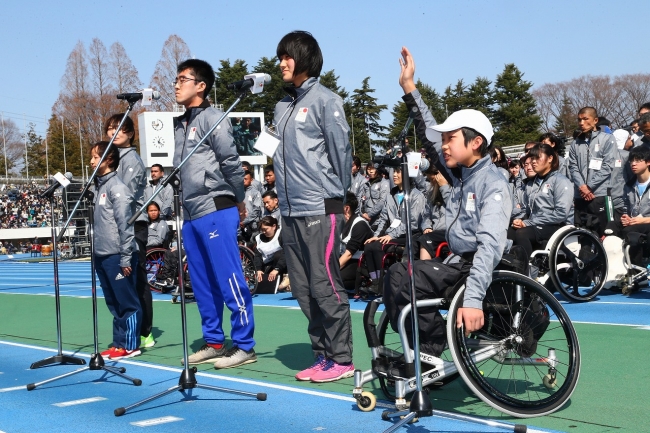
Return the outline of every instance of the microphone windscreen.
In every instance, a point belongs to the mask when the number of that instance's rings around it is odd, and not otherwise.
[[[64,175],[67,179],[71,181],[73,178],[73,174],[70,172],[66,172]]]
[[[159,91],[155,91],[155,89],[152,94],[152,99],[155,100],[159,100],[161,97],[161,95]]]

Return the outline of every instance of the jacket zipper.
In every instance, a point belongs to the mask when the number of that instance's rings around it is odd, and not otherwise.
[[[283,169],[284,173],[284,180],[285,194],[287,203],[289,210],[289,216],[291,216],[291,206],[289,198],[288,190],[287,185],[287,175],[286,168],[287,164],[286,157],[286,145],[284,142],[284,138],[286,134],[286,130],[287,126],[292,114],[295,109],[295,105],[292,100],[293,106],[291,110],[290,114],[285,123],[283,130],[282,138],[283,142],[283,159],[284,165]],[[295,102],[295,97],[294,100]]]

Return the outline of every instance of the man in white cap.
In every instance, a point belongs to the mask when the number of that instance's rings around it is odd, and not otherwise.
[[[457,313],[457,327],[463,326],[466,334],[480,329],[484,325],[483,299],[492,279],[492,274],[506,249],[508,227],[512,210],[512,202],[507,181],[492,162],[488,151],[493,135],[493,128],[487,117],[479,111],[470,109],[461,110],[454,113],[441,125],[437,125],[414,83],[415,64],[410,53],[404,46],[402,50],[400,84],[405,93],[403,99],[409,111],[416,107],[418,111],[414,120],[417,133],[425,148],[431,161],[448,180],[451,187],[451,195],[446,201],[447,241],[453,254],[442,263],[438,261],[416,261],[412,272],[416,281],[427,283],[422,287],[418,286],[418,296],[422,299],[439,296],[467,274],[463,306]],[[398,264],[390,268],[390,274],[387,278],[390,288],[385,291],[384,302],[394,328],[400,310],[409,303],[408,278],[405,266]],[[444,347],[444,328],[440,314],[432,309],[423,309],[420,313],[419,323],[421,339],[421,348],[424,353],[438,355]]]

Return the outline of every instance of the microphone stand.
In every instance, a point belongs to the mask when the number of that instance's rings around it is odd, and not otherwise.
[[[189,366],[188,357],[186,305],[182,252],[182,248],[180,191],[180,170],[189,159],[218,126],[245,96],[246,88],[239,93],[237,98],[192,150],[170,174],[167,178],[162,181],[154,191],[152,195],[127,223],[132,224],[154,199],[167,185],[171,183],[174,193],[174,204],[178,266],[178,278],[181,302],[181,318],[183,349],[183,369],[177,385],[166,390],[125,407],[120,407],[114,410],[114,416],[122,416],[129,410],[160,398],[177,391],[182,393],[185,400],[192,397],[192,389],[198,388],[246,396],[254,397],[261,401],[266,401],[267,393],[251,393],[237,390],[198,383],[195,374],[198,368]]]
[[[142,382],[140,379],[130,377],[124,374],[126,370],[124,367],[107,366],[104,361],[99,351],[98,344],[98,325],[97,302],[97,296],[95,274],[94,243],[93,239],[94,231],[94,193],[86,188],[85,195],[79,198],[87,201],[89,212],[89,238],[91,257],[91,267],[92,277],[91,281],[92,293],[93,321],[94,347],[94,352],[91,356],[89,366],[55,377],[40,382],[28,384],[26,389],[30,391],[41,385],[48,383],[86,371],[90,370],[95,371],[101,370],[118,376],[130,381],[136,386],[140,386]]]
[[[94,193],[89,190],[95,179],[100,166],[106,158],[109,151],[117,134],[114,134],[109,143],[105,151],[92,174],[84,186],[77,201],[66,222],[61,232],[54,242],[61,241],[73,217],[83,200],[87,200],[89,207],[89,238],[91,257],[91,280],[93,312],[94,352],[91,356],[91,360],[89,366],[81,369],[43,381],[36,383],[27,384],[27,390],[30,391],[41,385],[73,375],[88,370],[103,370],[119,376],[131,381],[137,386],[141,385],[141,380],[132,378],[123,374],[127,370],[124,368],[110,367],[106,366],[98,348],[97,300],[96,292],[94,246],[93,240],[94,206],[93,201]],[[137,100],[128,100],[129,106],[118,126],[117,131],[121,130],[125,121]]]
[[[57,354],[51,357],[46,358],[31,364],[30,369],[36,369],[48,365],[57,364],[66,365],[64,364],[85,365],[84,359],[69,355],[63,355],[62,350],[61,321],[60,304],[60,290],[58,264],[58,246],[56,228],[56,221],[54,209],[55,202],[54,197],[54,190],[46,195],[49,199],[51,212],[51,217],[53,249],[54,283],[55,295],[56,328],[57,336]]]

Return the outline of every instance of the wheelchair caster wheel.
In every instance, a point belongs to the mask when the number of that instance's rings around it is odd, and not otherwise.
[[[382,420],[387,421],[391,419],[390,416],[391,412],[387,410],[386,410],[384,411],[383,411],[381,416]]]
[[[412,418],[408,423],[411,424],[415,423],[419,421],[419,418],[417,417]],[[404,419],[406,417],[402,415],[401,417],[400,415],[400,419]]]
[[[372,392],[364,391],[358,399],[357,397],[357,404],[358,408],[362,411],[367,412],[374,410],[376,406],[377,401],[375,396]]]
[[[552,389],[557,387],[557,378],[552,377],[549,373],[543,377],[543,385],[548,389]]]

